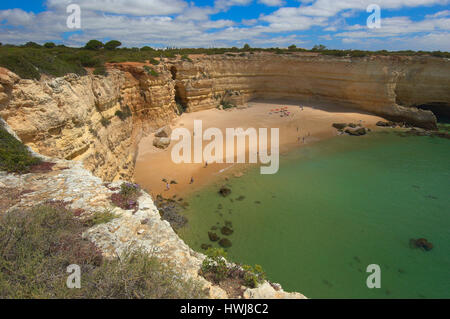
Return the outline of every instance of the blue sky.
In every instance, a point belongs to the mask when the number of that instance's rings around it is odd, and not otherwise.
[[[299,47],[311,48],[314,44],[323,44],[330,48],[344,49],[397,50],[439,50],[450,51],[450,0],[217,0],[213,1],[201,0],[190,1],[176,0],[72,0],[20,1],[2,0],[0,4],[0,42],[18,44],[33,41],[41,43],[51,41],[72,46],[80,46],[91,39],[107,40],[118,39],[127,47],[149,45],[156,47],[174,46],[179,47],[222,47],[241,46],[247,42],[254,47],[286,47],[294,43]],[[66,9],[69,3],[79,4],[81,11],[81,29],[69,29],[66,22],[68,15]],[[369,4],[378,4],[381,10],[381,28],[369,29],[366,20],[372,13],[365,12]]]

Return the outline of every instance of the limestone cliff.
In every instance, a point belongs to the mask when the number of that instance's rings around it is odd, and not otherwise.
[[[175,117],[174,87],[170,72],[161,67],[159,76],[155,77],[147,74],[141,67],[122,65],[122,70],[109,69],[107,77],[90,75],[81,77],[71,74],[64,77],[43,81],[22,80],[7,70],[0,68],[0,82],[1,88],[0,115],[26,144],[39,153],[49,156],[83,161],[84,165],[96,175],[106,180],[132,177],[138,142],[144,131],[153,129]],[[120,118],[116,115],[116,111],[127,112],[131,111],[131,116]]]
[[[431,112],[414,108],[418,106],[438,103],[450,109],[450,60],[427,57],[390,57],[376,56],[361,58],[343,58],[306,54],[279,55],[264,53],[255,54],[193,57],[193,62],[183,61],[173,64],[171,69],[179,98],[189,110],[193,111],[215,107],[224,99],[239,104],[254,98],[293,98],[306,103],[335,104],[357,108],[380,115],[392,120],[405,122],[426,128],[436,128],[436,119]]]
[[[0,67],[0,114],[24,142],[38,152],[49,156],[83,161],[85,167],[104,180],[129,179],[133,176],[137,145],[142,135],[170,122],[177,114],[177,102],[191,112],[216,107],[223,101],[241,104],[253,98],[293,98],[305,103],[326,105],[335,104],[352,107],[377,114],[396,121],[402,121],[425,128],[436,128],[436,118],[432,112],[414,106],[436,106],[447,112],[450,108],[450,60],[428,57],[388,57],[376,56],[361,58],[341,58],[301,53],[280,55],[267,53],[231,54],[212,56],[191,56],[192,60],[164,60],[157,66],[140,63],[108,64],[108,76],[89,75],[80,77],[72,74],[59,78],[39,81],[23,80],[7,70]],[[126,113],[129,109],[132,116],[121,118],[115,114],[119,111]],[[150,66],[156,73],[148,72]]]

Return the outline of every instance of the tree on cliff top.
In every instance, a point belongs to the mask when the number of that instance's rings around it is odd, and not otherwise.
[[[103,43],[97,40],[91,40],[85,44],[85,49],[94,50],[98,50],[104,47]]]
[[[115,40],[112,40],[110,41],[106,43],[105,42],[104,48],[108,50],[114,50],[118,47],[122,45],[123,44],[119,41]]]
[[[312,49],[312,51],[323,51],[327,49],[325,45],[319,44],[321,45],[315,45]]]
[[[249,44],[245,44],[243,47],[244,50],[249,50],[251,48]]]

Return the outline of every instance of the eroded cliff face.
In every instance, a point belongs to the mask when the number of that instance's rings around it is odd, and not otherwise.
[[[158,77],[148,75],[142,67],[125,64],[116,69],[109,69],[107,77],[90,75],[81,77],[71,74],[64,77],[43,81],[22,80],[5,69],[0,70],[2,92],[0,108],[0,115],[13,129],[23,142],[39,153],[53,157],[83,161],[85,167],[104,180],[131,179],[133,174],[138,142],[145,131],[154,129],[175,117],[174,86],[170,73],[161,66]],[[121,118],[116,115],[116,111],[127,112],[131,111],[131,116]]]
[[[426,57],[388,57],[340,58],[307,54],[278,55],[263,53],[200,57],[193,58],[193,62],[182,61],[173,65],[172,70],[181,99],[190,112],[215,107],[223,100],[239,104],[254,98],[293,98],[306,103],[336,104],[360,109],[380,115],[392,120],[405,122],[426,128],[433,129],[436,125],[436,119],[431,112],[415,108],[417,106],[438,103],[450,108],[450,60]]]
[[[418,126],[431,129],[436,128],[436,118],[432,112],[417,108],[413,106],[437,105],[444,110],[450,110],[450,60],[429,57],[392,57],[340,58],[308,54],[279,55],[266,53],[232,54],[212,56],[191,56],[192,61],[174,60],[164,60],[157,66],[150,65],[159,75],[153,76],[147,72],[142,63],[124,63],[108,65],[108,76],[89,75],[81,77],[71,74],[64,77],[39,81],[23,80],[7,70],[0,68],[0,115],[25,143],[41,154],[59,158],[81,160],[87,169],[107,181],[132,178],[138,143],[142,135],[169,123],[177,114],[176,102],[191,112],[216,107],[225,101],[240,105],[253,98],[292,98],[311,105],[319,104],[323,107],[334,104],[356,108],[377,114],[392,120],[405,122]],[[129,109],[132,115],[121,119],[116,115],[117,111],[125,112]]]

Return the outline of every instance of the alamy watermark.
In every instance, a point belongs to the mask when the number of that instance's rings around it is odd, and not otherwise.
[[[67,6],[66,11],[69,15],[66,20],[66,24],[69,29],[80,29],[81,27],[81,9],[79,5],[77,4],[71,4]]]
[[[381,288],[381,269],[379,265],[375,264],[371,264],[367,266],[366,271],[366,272],[371,273],[367,278],[366,280],[366,284],[369,289],[377,288]]]
[[[367,27],[370,29],[376,29],[381,28],[381,9],[379,5],[375,4],[371,4],[367,7],[366,11],[369,13],[373,13],[367,18]]]
[[[77,289],[81,288],[81,269],[79,265],[75,264],[72,264],[67,267],[67,273],[70,273],[66,281],[66,286],[70,289],[72,289],[77,288]]]
[[[270,128],[270,153],[269,155],[268,134],[268,128],[249,128],[244,131],[242,128],[226,128],[226,138],[224,143],[224,138],[222,131],[218,128],[208,128],[203,133],[202,120],[194,120],[194,126],[193,137],[187,128],[175,128],[171,137],[172,141],[178,141],[172,148],[171,156],[173,163],[224,163],[224,145],[225,143],[225,163],[235,163],[235,156],[238,163],[246,163],[246,154],[248,149],[248,163],[257,163],[268,164],[268,166],[261,166],[260,170],[261,174],[274,174],[278,172],[279,166],[279,128]],[[204,148],[203,141],[210,141]],[[238,141],[235,145],[235,137]],[[248,137],[248,146],[246,142]]]

